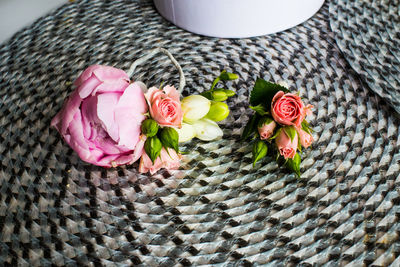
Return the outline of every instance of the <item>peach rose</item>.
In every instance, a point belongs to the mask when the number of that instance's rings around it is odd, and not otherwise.
[[[298,135],[296,130],[296,132],[293,141],[290,138],[286,133],[284,129],[282,129],[275,140],[279,151],[282,156],[286,159],[291,158],[289,159],[293,159],[296,153],[297,148],[298,144]]]
[[[164,86],[163,90],[153,87],[149,89],[145,96],[147,101],[150,108],[150,113],[153,119],[161,126],[177,127],[181,127],[182,119],[183,115],[180,102],[179,96],[179,92],[172,86]]]
[[[271,105],[271,114],[275,121],[282,125],[294,125],[298,127],[300,126],[305,117],[307,112],[305,108],[304,104],[299,96],[291,93],[285,93],[282,91],[278,91],[273,98]]]
[[[150,172],[152,175],[162,168],[167,168],[165,169],[171,170],[178,169],[180,165],[181,154],[176,153],[175,149],[168,148],[168,153],[165,148],[162,148],[160,155],[154,162],[154,165],[152,162],[149,156],[144,152],[143,153],[140,161],[139,168],[139,172],[144,173]]]

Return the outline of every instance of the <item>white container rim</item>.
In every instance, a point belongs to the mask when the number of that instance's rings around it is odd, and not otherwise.
[[[320,9],[325,0],[154,0],[155,6],[162,16],[174,24],[184,29],[197,34],[208,36],[226,38],[240,38],[251,37],[269,34],[285,30],[297,25],[305,21],[316,13]]]

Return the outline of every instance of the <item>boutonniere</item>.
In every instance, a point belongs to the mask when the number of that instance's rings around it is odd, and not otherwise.
[[[224,71],[214,82],[211,89],[207,91],[203,95],[191,95],[181,100],[181,93],[186,84],[183,72],[179,64],[167,50],[159,48],[152,51],[144,57],[134,62],[128,72],[114,67],[101,65],[93,65],[84,70],[74,83],[75,89],[65,102],[60,112],[53,118],[51,125],[55,127],[64,139],[83,161],[96,165],[106,167],[114,167],[127,164],[131,164],[139,160],[139,171],[143,173],[149,172],[153,174],[161,168],[176,169],[180,166],[181,153],[179,149],[179,142],[185,142],[195,137],[207,141],[215,140],[222,137],[222,132],[217,123],[227,117],[229,113],[229,108],[223,101],[235,93],[230,90],[218,90],[214,88],[219,81],[230,80],[238,77]],[[178,89],[171,85],[147,88],[146,84],[130,79],[136,67],[160,52],[166,54],[179,71],[180,77],[180,83]]]
[[[307,115],[311,115],[312,104],[305,105],[303,101],[299,95],[291,92],[284,86],[266,81],[262,79],[258,79],[250,95],[250,107],[254,112],[245,127],[242,134],[242,140],[253,140],[253,166],[268,154],[275,155],[277,162],[294,172],[300,177],[300,168],[302,148],[306,148],[310,146],[314,140],[312,134],[313,131],[306,119]]]

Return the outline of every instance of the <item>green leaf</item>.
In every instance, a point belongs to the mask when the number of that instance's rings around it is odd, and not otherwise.
[[[257,130],[258,121],[260,118],[260,116],[256,113],[250,118],[245,127],[242,133],[242,137],[241,135],[242,140],[245,140],[252,136]]]
[[[233,80],[238,79],[239,78],[237,74],[227,72],[226,70],[223,70],[220,75],[219,78],[224,81]]]
[[[257,79],[253,89],[250,95],[250,103],[252,106],[256,106],[260,104],[262,105],[268,110],[270,109],[272,100],[275,94],[280,91],[286,92],[290,91],[286,88],[278,84],[271,83],[259,78],[260,79]]]
[[[265,125],[267,125],[274,121],[271,117],[265,116],[261,118],[258,123],[258,128],[260,128],[264,126]]]
[[[259,140],[254,143],[252,152],[253,156],[253,167],[254,167],[257,161],[258,161],[267,155],[268,149],[268,147],[266,143],[260,140]]]
[[[214,91],[213,90],[218,82],[220,81],[220,77],[217,77],[213,82],[211,87],[210,90],[210,91]]]
[[[287,126],[283,128],[288,137],[290,138],[293,143],[294,138],[297,136],[297,132],[295,128],[296,127],[291,126]]]
[[[270,113],[266,111],[263,105],[260,104],[256,106],[249,106],[252,110],[256,111],[259,115],[263,116],[267,114],[268,114]]]
[[[166,127],[162,129],[159,135],[160,140],[162,144],[165,148],[170,148],[174,149],[178,154],[179,152],[178,142],[179,140],[179,135],[177,131],[173,128],[169,127]]]
[[[298,135],[298,143],[297,148],[301,154],[302,151],[302,148],[300,139],[300,135]]]
[[[153,163],[154,165],[154,162],[160,154],[162,148],[162,144],[160,140],[157,136],[153,136],[146,139],[144,146],[146,154],[148,155]]]
[[[206,91],[204,92],[203,92],[200,94],[210,100],[213,100],[212,92],[210,91]]]
[[[294,158],[292,159],[288,159],[285,164],[288,169],[296,173],[299,178],[300,178],[301,174],[300,169],[301,158],[299,154],[297,153],[296,153]]]
[[[284,128],[279,128],[275,133],[270,139],[271,140],[276,139],[282,130]]]
[[[302,129],[306,132],[311,135],[313,131],[313,130],[309,125],[309,123],[305,120],[303,120],[303,122],[301,124]]]

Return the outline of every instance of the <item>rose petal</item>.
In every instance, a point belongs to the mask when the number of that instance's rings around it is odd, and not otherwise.
[[[180,95],[179,90],[178,92],[174,86],[170,86],[168,85],[163,88],[163,89],[166,94],[171,98],[174,100],[179,102],[180,100]]]

